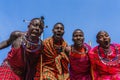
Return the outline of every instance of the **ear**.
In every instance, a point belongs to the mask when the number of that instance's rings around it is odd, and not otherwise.
[[[73,43],[74,41],[73,36],[72,38]]]
[[[31,25],[28,25],[28,29],[30,26]]]
[[[111,43],[111,39],[110,37],[110,41]]]
[[[52,29],[52,33],[54,33],[54,29]]]
[[[42,34],[43,32],[45,30],[42,30]]]
[[[85,41],[85,38],[83,38],[83,41]]]
[[[65,31],[64,32],[65,34]]]

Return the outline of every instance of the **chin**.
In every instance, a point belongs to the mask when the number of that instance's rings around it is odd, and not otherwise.
[[[82,47],[83,44],[75,44],[77,45],[75,46]]]
[[[56,36],[56,40],[57,38],[58,40],[63,38],[60,36]]]
[[[110,47],[110,45],[105,45],[104,48],[106,48],[106,49]]]

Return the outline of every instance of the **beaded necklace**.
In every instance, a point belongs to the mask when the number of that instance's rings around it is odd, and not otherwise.
[[[81,54],[88,53],[88,48],[84,43],[84,46],[85,52],[83,52],[77,51],[73,46],[72,48],[72,52],[77,52],[75,53]]]
[[[27,37],[26,34],[23,38],[22,45],[25,50],[29,52],[35,52],[39,50],[42,44],[42,42],[39,38],[39,42],[37,43],[32,42],[28,40],[27,41]]]
[[[107,66],[115,66],[119,64],[120,63],[120,59],[119,52],[116,46],[115,46],[111,44],[111,46],[113,46],[115,48],[116,56],[112,59],[111,60],[107,58],[105,58],[101,56],[100,47],[98,45],[98,54],[99,58],[101,61],[101,62]]]

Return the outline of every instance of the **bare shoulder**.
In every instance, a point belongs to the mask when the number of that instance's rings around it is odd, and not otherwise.
[[[20,31],[13,31],[10,36],[10,38],[12,42],[12,46],[15,48],[19,48],[21,45],[21,41],[23,40],[21,40],[23,35],[26,34],[24,32]]]
[[[11,38],[12,36],[15,37],[20,37],[25,34],[25,32],[19,31],[13,31],[11,34]]]
[[[20,42],[19,38],[24,34],[26,33],[19,31],[14,31],[10,34],[9,38],[1,42],[0,43],[0,49],[3,49],[11,45],[15,46],[19,44],[17,43],[21,43]]]
[[[23,35],[24,35],[24,32],[20,31],[14,31],[10,34],[9,41],[12,42],[13,42],[17,39]]]

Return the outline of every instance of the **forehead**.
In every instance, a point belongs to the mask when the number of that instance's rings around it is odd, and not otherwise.
[[[100,32],[99,31],[98,36],[104,35],[108,35],[108,33],[104,31]]]
[[[57,27],[61,28],[65,28],[60,24],[58,24],[53,27],[55,28],[59,28]]]
[[[79,30],[77,30],[72,34],[74,35],[79,34],[83,35],[83,32]]]
[[[33,24],[40,24],[40,20],[36,19],[35,19],[30,22]]]

